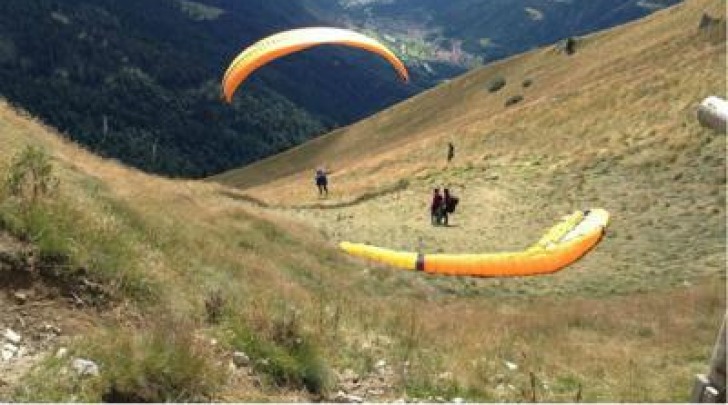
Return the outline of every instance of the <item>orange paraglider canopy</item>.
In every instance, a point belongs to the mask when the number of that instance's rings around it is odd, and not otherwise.
[[[407,69],[400,59],[390,50],[375,39],[347,29],[324,27],[311,27],[286,31],[272,35],[257,42],[244,50],[235,58],[226,71],[222,81],[222,89],[224,100],[230,103],[236,90],[255,70],[273,60],[314,46],[325,44],[336,44],[359,48],[379,55],[389,62],[395,69],[401,79],[406,83],[409,79]]]
[[[523,251],[511,252],[463,254],[426,254],[418,252],[397,251],[364,244],[345,242],[340,243],[340,248],[351,255],[362,257],[403,269],[431,273],[457,276],[502,277],[538,275],[553,273],[575,262],[598,244],[604,233],[609,220],[608,212],[599,208],[582,211],[576,211],[551,228],[537,243]]]

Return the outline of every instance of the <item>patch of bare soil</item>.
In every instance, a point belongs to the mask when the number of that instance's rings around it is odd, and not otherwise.
[[[0,401],[10,401],[15,390],[29,370],[50,353],[55,353],[70,341],[74,336],[82,334],[97,323],[98,311],[106,300],[102,286],[78,276],[79,269],[73,270],[59,260],[39,259],[32,247],[0,231]]]

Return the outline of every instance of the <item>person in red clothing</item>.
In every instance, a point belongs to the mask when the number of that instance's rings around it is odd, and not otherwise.
[[[431,225],[440,225],[442,218],[442,214],[444,206],[444,201],[443,197],[440,193],[439,188],[435,188],[433,191],[433,195],[431,205]]]

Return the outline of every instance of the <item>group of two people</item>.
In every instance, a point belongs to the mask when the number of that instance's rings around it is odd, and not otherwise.
[[[431,214],[431,221],[432,225],[441,225],[448,226],[448,214],[453,213],[458,202],[458,198],[451,195],[449,189],[444,188],[442,195],[439,188],[435,188],[433,191],[433,195],[430,208]]]

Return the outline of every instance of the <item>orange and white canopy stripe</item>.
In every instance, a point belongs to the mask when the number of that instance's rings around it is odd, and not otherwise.
[[[324,44],[330,44],[341,45],[359,48],[380,55],[394,67],[401,79],[406,83],[409,79],[408,72],[404,64],[393,52],[378,41],[365,35],[347,29],[327,27],[309,27],[284,31],[265,38],[244,49],[233,61],[225,72],[222,82],[222,90],[225,101],[230,103],[237,88],[257,69],[275,59],[312,47]]]

